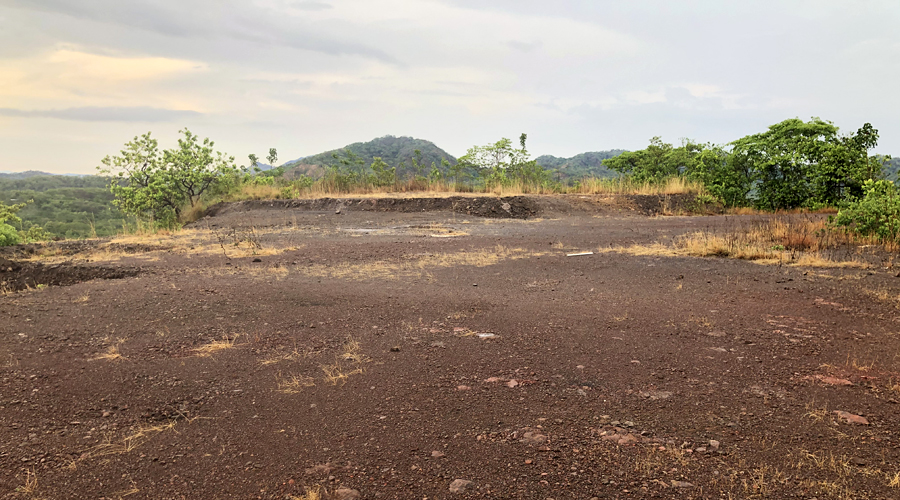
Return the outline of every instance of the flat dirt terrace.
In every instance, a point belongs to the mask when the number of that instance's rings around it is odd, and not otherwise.
[[[668,241],[682,233],[734,223],[734,217],[650,217],[644,205],[582,198],[556,199],[409,202],[391,210],[385,201],[249,202],[217,207],[210,216],[177,235],[21,248],[4,252],[0,278],[8,288],[0,298],[0,497],[22,499],[258,499],[327,498],[398,499],[489,498],[560,499],[705,498],[900,499],[900,330],[895,270],[780,267],[726,259],[638,256],[608,251],[611,246]]]

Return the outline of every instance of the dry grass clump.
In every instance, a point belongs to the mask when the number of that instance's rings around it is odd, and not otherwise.
[[[84,452],[76,459],[69,463],[69,468],[72,469],[76,468],[78,462],[94,458],[112,455],[117,455],[127,453],[134,450],[144,444],[153,436],[162,432],[173,429],[176,425],[176,421],[171,421],[166,423],[153,426],[143,426],[119,439],[115,440],[109,435],[104,442]]]
[[[294,394],[302,392],[303,388],[314,387],[315,385],[314,378],[299,374],[290,374],[285,376],[280,373],[276,377],[277,391],[286,394]]]
[[[91,359],[95,360],[118,361],[125,360],[124,356],[120,352],[120,347],[124,340],[120,338],[115,344],[111,345],[107,348],[107,351]]]
[[[331,385],[344,385],[351,376],[365,373],[364,364],[370,362],[372,359],[361,352],[361,344],[350,337],[342,348],[342,352],[336,356],[334,363],[320,366],[324,374],[324,381]]]
[[[225,337],[221,340],[211,342],[198,347],[194,349],[198,356],[203,357],[207,357],[220,351],[233,348],[236,340],[240,335],[238,334],[231,338]]]
[[[625,247],[601,248],[600,251],[615,251],[637,255],[689,256],[702,257],[724,257],[751,261],[761,264],[773,264],[812,267],[833,267],[868,268],[868,264],[860,259],[859,251],[871,242],[840,230],[832,228],[825,218],[787,214],[782,216],[768,217],[747,222],[734,220],[724,228],[698,231],[675,237],[669,245],[658,243]]]

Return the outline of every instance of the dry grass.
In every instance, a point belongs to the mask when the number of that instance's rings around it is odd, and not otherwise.
[[[120,339],[114,344],[108,347],[107,352],[97,355],[93,360],[120,361],[125,359],[123,355],[121,355],[120,351],[120,347],[123,342],[124,344],[124,339]]]
[[[618,178],[606,179],[590,178],[583,180],[577,188],[572,188],[570,192],[578,194],[628,194],[645,195],[698,194],[705,194],[706,190],[702,184],[679,177],[671,177],[663,184],[645,183],[637,183],[628,178]]]
[[[21,493],[27,495],[33,495],[37,492],[39,485],[38,479],[36,474],[33,468],[30,471],[26,471],[26,475],[25,480],[23,485],[16,488],[16,493]]]
[[[334,266],[316,265],[300,268],[296,270],[309,276],[359,280],[374,279],[398,279],[422,276],[428,273],[428,269],[457,267],[461,266],[484,267],[493,265],[506,260],[522,259],[542,255],[522,248],[508,248],[499,245],[491,250],[487,250],[419,255],[405,262],[377,261],[365,263],[347,263]]]
[[[321,486],[316,486],[307,488],[307,490],[303,495],[299,496],[289,496],[290,500],[324,500],[325,497]]]
[[[80,457],[69,463],[69,468],[73,469],[77,467],[77,463],[83,461],[90,459],[113,455],[118,455],[130,452],[136,449],[148,441],[151,437],[165,431],[174,429],[176,425],[175,420],[170,422],[153,426],[145,426],[141,427],[119,439],[114,439],[110,436],[106,437],[106,441],[82,453]]]
[[[315,383],[314,378],[298,374],[283,375],[279,372],[276,377],[277,391],[286,394],[293,394],[300,393],[305,388],[314,387]]]
[[[825,219],[796,216],[784,216],[761,219],[746,224],[738,222],[724,229],[699,231],[675,237],[670,244],[656,243],[623,247],[599,248],[601,252],[619,252],[634,255],[716,257],[724,257],[750,261],[757,263],[811,267],[838,268],[868,268],[869,264],[860,259],[858,251],[870,242],[831,228]]]
[[[341,353],[336,356],[334,363],[320,366],[324,374],[324,382],[331,385],[344,385],[351,376],[365,373],[364,364],[370,362],[372,359],[361,352],[361,345],[350,337],[344,345]]]
[[[198,356],[203,357],[208,357],[220,351],[230,349],[235,347],[235,341],[241,335],[239,334],[231,338],[225,337],[221,340],[211,342],[198,347],[194,349]]]

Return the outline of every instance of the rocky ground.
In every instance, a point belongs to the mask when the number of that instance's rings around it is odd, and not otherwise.
[[[764,266],[735,260],[631,255],[608,251],[611,247],[666,241],[683,232],[734,223],[731,217],[649,217],[663,210],[646,201],[622,204],[591,198],[522,198],[457,204],[369,210],[348,203],[248,203],[224,206],[179,235],[6,250],[0,265],[0,494],[10,498],[229,498],[292,499],[317,491],[332,498],[524,498],[528,499],[655,498],[900,498],[900,344],[896,270]]]

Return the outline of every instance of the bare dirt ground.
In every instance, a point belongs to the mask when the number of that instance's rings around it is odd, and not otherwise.
[[[218,207],[214,214],[177,235],[10,250],[2,255],[0,309],[0,494],[5,498],[292,499],[317,490],[337,498],[392,499],[488,498],[565,499],[618,498],[900,498],[900,338],[896,271],[877,266],[867,270],[766,266],[734,260],[630,255],[599,250],[637,243],[665,242],[686,231],[729,224],[730,217],[647,217],[654,207],[585,198],[482,201],[493,216],[457,205],[371,210],[340,200],[313,206],[254,202]]]

